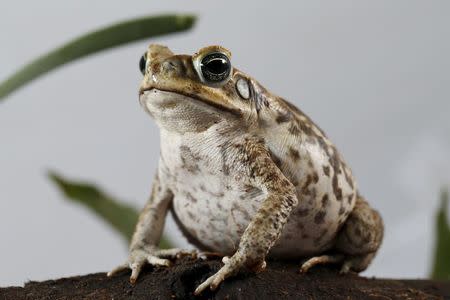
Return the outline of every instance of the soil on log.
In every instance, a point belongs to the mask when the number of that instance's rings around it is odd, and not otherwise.
[[[185,257],[176,262],[172,268],[147,268],[143,272],[135,286],[128,284],[129,272],[125,271],[111,278],[107,278],[105,273],[99,273],[42,282],[27,282],[24,287],[16,287],[0,288],[0,300],[42,299],[193,299],[334,299],[450,299],[450,281],[406,280],[378,279],[361,277],[355,274],[339,275],[338,270],[327,267],[315,267],[307,274],[299,274],[298,269],[298,263],[277,262],[273,261],[269,262],[266,271],[258,274],[241,274],[227,280],[214,292],[208,291],[196,298],[193,294],[194,288],[220,268],[221,264],[219,260],[196,261]]]

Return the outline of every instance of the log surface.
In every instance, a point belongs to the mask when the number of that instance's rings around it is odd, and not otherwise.
[[[219,299],[369,299],[450,299],[450,281],[408,280],[379,279],[362,277],[355,274],[339,275],[337,270],[327,267],[315,267],[307,274],[299,274],[298,269],[298,263],[280,262],[269,262],[266,271],[258,274],[241,274],[226,281],[214,292],[209,291],[198,297],[193,297],[193,291],[197,285],[220,268],[221,264],[219,260],[196,261],[188,258],[178,260],[171,268],[147,268],[143,272],[135,286],[129,284],[129,272],[125,271],[111,278],[107,278],[105,273],[99,273],[41,282],[27,282],[24,287],[16,287],[0,288],[0,300],[42,299]]]

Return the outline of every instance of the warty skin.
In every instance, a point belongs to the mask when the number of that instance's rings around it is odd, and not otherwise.
[[[299,267],[303,273],[316,264],[340,263],[342,272],[366,270],[383,240],[383,224],[380,215],[372,209],[359,193],[351,171],[333,144],[313,121],[291,103],[271,93],[254,79],[230,65],[231,52],[220,46],[205,47],[193,55],[175,55],[166,46],[150,45],[143,61],[144,77],[140,87],[139,98],[141,106],[159,124],[161,140],[161,155],[150,198],[141,214],[130,245],[130,254],[126,263],[111,271],[109,276],[129,267],[132,271],[130,282],[135,283],[144,264],[170,266],[170,259],[191,252],[178,249],[158,249],[166,215],[170,210],[187,239],[203,251],[218,252],[223,255],[223,267],[194,290],[197,295],[209,287],[214,290],[227,278],[245,269],[257,272],[265,270],[267,256],[282,259],[308,259]]]

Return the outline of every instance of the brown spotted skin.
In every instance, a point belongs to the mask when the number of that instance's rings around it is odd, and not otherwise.
[[[197,288],[196,295],[210,286],[213,290],[226,278],[235,274],[245,267],[259,272],[264,269],[266,256],[290,259],[314,258],[302,266],[302,272],[318,263],[342,263],[343,271],[353,270],[360,271],[367,267],[382,242],[383,225],[380,217],[359,194],[352,174],[335,147],[318,126],[294,105],[272,94],[251,77],[233,67],[230,77],[218,84],[205,81],[197,63],[210,52],[220,52],[230,57],[229,51],[218,45],[204,48],[194,55],[174,55],[166,46],[150,45],[147,54],[147,67],[140,89],[140,104],[154,119],[161,130],[161,153],[158,171],[151,198],[142,213],[130,247],[130,257],[126,265],[133,270],[132,280],[138,277],[140,269],[146,262],[163,265],[168,262],[156,250],[162,230],[166,213],[171,209],[178,224],[189,240],[202,249],[226,254],[223,268]],[[336,254],[319,256],[326,252]]]

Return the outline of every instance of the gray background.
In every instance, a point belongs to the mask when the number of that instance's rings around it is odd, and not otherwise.
[[[161,38],[151,41],[166,44],[179,53],[192,53],[202,46],[219,43],[233,51],[233,63],[256,78],[269,89],[295,103],[315,120],[336,143],[355,173],[362,192],[374,206],[382,212],[386,225],[385,241],[377,258],[366,274],[389,277],[424,277],[429,270],[433,238],[432,227],[440,186],[450,182],[450,75],[450,34],[449,1],[266,1],[61,1],[51,0],[31,1],[1,0],[0,5],[0,29],[1,35],[0,78],[4,78],[28,61],[82,33],[117,21],[145,14],[176,11],[196,13],[200,18],[195,29],[187,34]],[[150,41],[144,41],[76,62],[32,83],[0,104],[0,286],[20,284],[29,279],[38,280],[108,270],[126,258],[126,245],[110,228],[78,206],[67,203],[45,177],[46,170],[55,169],[70,177],[95,181],[111,193],[140,208],[146,200],[157,161],[159,140],[157,127],[138,105],[137,88],[141,77],[136,64]],[[187,245],[170,220],[166,229],[183,245]]]

